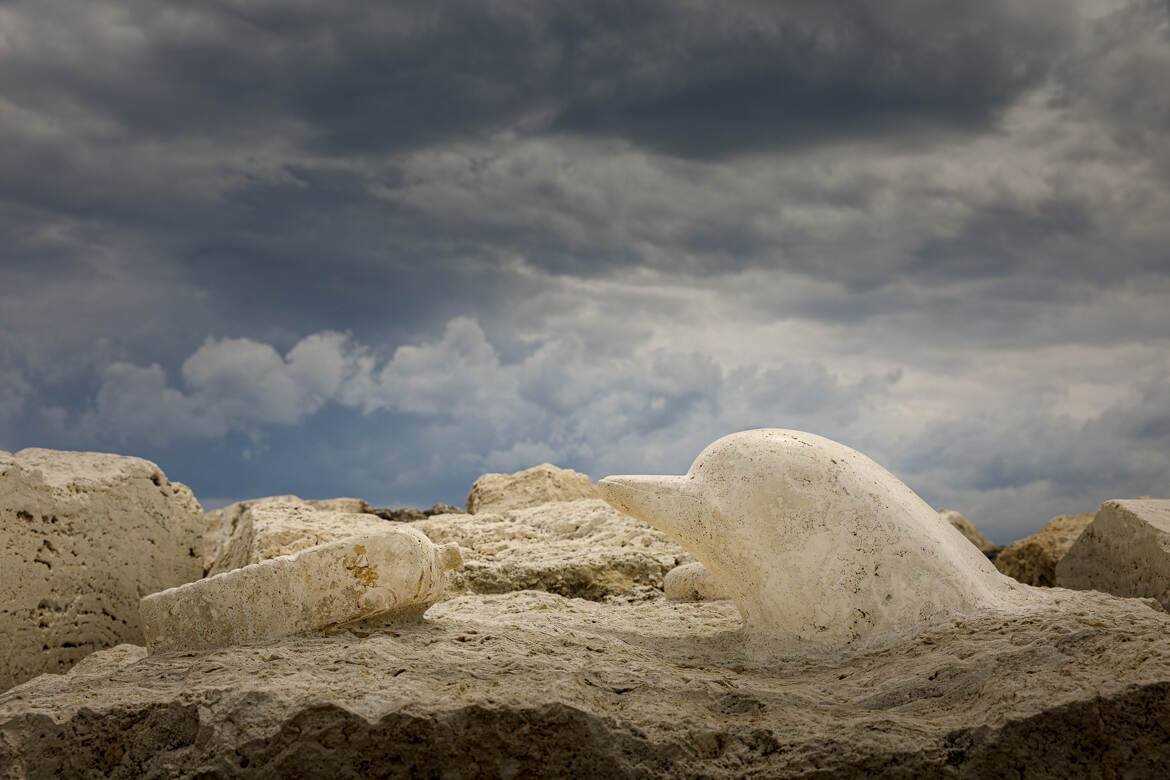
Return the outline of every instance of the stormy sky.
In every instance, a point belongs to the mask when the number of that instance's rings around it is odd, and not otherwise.
[[[382,506],[462,502],[475,476],[549,461],[591,474],[683,472],[702,447],[722,434],[753,427],[792,427],[839,439],[879,460],[935,506],[961,510],[1000,543],[1034,531],[1054,514],[1091,511],[1109,497],[1170,494],[1170,2],[1079,0],[709,2],[705,0],[332,0],[0,0],[0,450],[32,446],[121,452],[153,459],[209,506],[260,495],[360,496]]]

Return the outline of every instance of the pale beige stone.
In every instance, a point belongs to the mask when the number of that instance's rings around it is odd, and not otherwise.
[[[664,593],[667,598],[674,601],[699,601],[732,599],[732,591],[717,580],[701,562],[693,562],[676,567],[668,572],[664,579]]]
[[[948,522],[981,551],[987,556],[993,557],[1004,548],[993,543],[978,529],[976,525],[962,514],[953,510],[941,509],[937,512],[940,518]]]
[[[610,476],[598,483],[604,498],[616,508],[662,529],[700,560],[730,592],[749,627],[780,641],[834,649],[882,646],[920,631],[925,626],[965,614],[1007,608],[1030,596],[1025,587],[1000,574],[981,552],[898,479],[859,452],[822,437],[798,431],[763,429],[724,436],[701,452],[685,476]]]
[[[1095,516],[1092,512],[1075,515],[1061,515],[1053,518],[1035,534],[1008,545],[996,556],[995,565],[1000,572],[1028,585],[1050,587],[1056,584],[1056,566]]]
[[[211,560],[205,571],[209,576],[275,557],[292,553],[327,542],[359,534],[376,534],[394,525],[376,516],[368,514],[355,514],[317,509],[313,505],[294,496],[279,496],[240,503],[219,511],[219,517],[208,519],[208,537],[215,539],[205,550],[206,560]]]
[[[495,513],[439,515],[410,523],[437,543],[456,542],[463,549],[468,562],[450,577],[454,592],[499,593],[516,590],[533,589],[595,600],[611,596],[630,596],[646,588],[662,589],[665,574],[681,562],[690,560],[689,554],[659,531],[614,509],[599,499],[581,499]]]
[[[1170,499],[1118,499],[1106,502],[1056,566],[1056,581],[1061,587],[1102,591],[1122,596],[1155,598],[1165,609],[1170,609]]]
[[[157,465],[146,460],[112,454],[28,449],[15,453],[0,453],[0,690],[40,673],[63,671],[93,651],[125,642],[143,642],[136,603],[143,594],[197,579],[202,574],[198,548],[204,513],[187,486],[169,481]]]
[[[301,550],[295,554],[268,559],[144,597],[139,604],[146,643],[151,652],[204,649],[265,640],[376,616],[417,617],[444,594],[443,573],[462,564],[457,545],[434,546],[423,534],[407,526],[388,526],[378,535],[358,535]]]
[[[569,469],[563,469],[547,463],[510,474],[492,473],[481,475],[472,486],[466,504],[468,513],[496,512],[535,506],[558,501],[567,501],[600,497],[596,487],[588,476]]]
[[[465,596],[435,604],[421,623],[358,626],[276,640],[266,645],[150,656],[121,648],[96,654],[88,675],[44,675],[0,697],[0,778],[374,777],[755,778],[983,778],[1162,777],[1170,761],[1166,724],[1170,719],[1170,617],[1136,600],[1054,588],[1035,611],[971,616],[941,624],[879,653],[775,656],[739,631],[741,620],[732,602],[681,604],[659,599],[634,603],[593,602],[536,592]]]

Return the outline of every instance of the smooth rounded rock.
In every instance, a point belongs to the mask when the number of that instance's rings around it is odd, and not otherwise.
[[[749,629],[817,648],[862,648],[885,644],[957,615],[1017,606],[1032,596],[1027,588],[1000,574],[982,553],[907,486],[871,459],[841,444],[813,434],[779,429],[759,429],[725,436],[706,448],[682,476],[615,476],[602,479],[598,487],[609,504],[664,531],[689,551],[727,586]]]
[[[700,562],[692,562],[674,568],[665,575],[663,585],[664,594],[668,600],[689,602],[717,600],[724,600],[732,598],[731,590],[724,585]]]

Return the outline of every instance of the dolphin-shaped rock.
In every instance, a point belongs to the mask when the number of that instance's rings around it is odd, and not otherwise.
[[[609,476],[598,482],[603,498],[617,509],[659,528],[703,562],[735,601],[749,630],[781,635],[818,648],[869,648],[913,635],[923,627],[954,616],[1010,607],[1028,599],[1032,590],[1000,574],[983,554],[902,482],[866,456],[846,446],[814,434],[782,429],[757,429],[729,435],[706,447],[683,476]]]

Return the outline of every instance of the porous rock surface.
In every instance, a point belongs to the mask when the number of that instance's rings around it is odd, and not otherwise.
[[[102,453],[25,449],[13,454],[0,451],[0,691],[43,672],[60,672],[95,650],[128,641],[142,642],[137,606],[140,596],[198,578],[202,574],[197,550],[204,520],[201,508],[187,486],[169,481],[157,465],[143,459]]]
[[[0,777],[212,778],[217,777],[784,777],[1156,777],[1170,761],[1170,617],[1140,601],[1057,589],[1043,592],[1044,604],[1031,612],[970,615],[878,652],[849,656],[793,656],[745,641],[732,603],[675,604],[661,598],[628,604],[587,602],[534,592],[459,597],[436,605],[419,625],[356,628],[199,653],[144,656],[143,649],[123,646],[97,654],[65,676],[42,676],[0,696]]]
[[[530,589],[595,600],[611,596],[629,596],[651,587],[661,591],[665,574],[680,563],[692,560],[683,549],[649,525],[616,511],[598,498],[548,503],[534,507],[501,512],[434,516],[411,524],[436,543],[458,543],[466,559],[463,568],[448,574],[452,589],[457,592],[494,593]]]
[[[462,563],[455,544],[437,548],[421,532],[402,524],[388,525],[378,534],[359,535],[305,549],[292,555],[276,557],[146,596],[139,604],[146,644],[151,652],[218,647],[276,638],[377,616],[416,619],[445,593],[444,572]]]
[[[481,475],[473,484],[466,501],[468,513],[495,512],[536,506],[548,503],[600,497],[596,487],[588,476],[569,469],[562,469],[546,463],[510,474],[492,473]]]
[[[242,502],[208,513],[203,550],[205,572],[210,576],[268,559],[297,552],[318,545],[358,534],[376,534],[388,528],[387,521],[374,515],[321,508],[292,495],[271,497]],[[347,502],[353,499],[334,500],[316,503],[327,507],[340,506],[344,509],[357,508],[351,504],[333,502]]]
[[[948,522],[983,553],[992,560],[1003,550],[1002,546],[993,543],[979,530],[977,526],[962,514],[953,510],[942,509],[937,510],[940,518]]]
[[[1056,581],[1062,587],[1098,590],[1118,595],[1155,598],[1165,608],[1170,609],[1170,500],[1117,499],[1106,502],[1056,567]]]
[[[1000,572],[1028,585],[1050,587],[1056,584],[1056,566],[1095,516],[1092,512],[1074,515],[1062,515],[1054,517],[1037,533],[1008,545],[995,557],[994,564]]]

